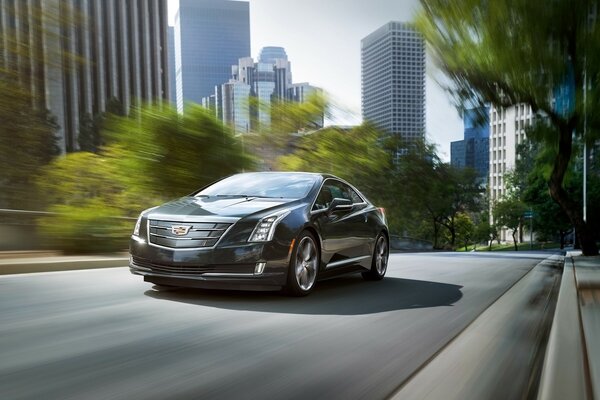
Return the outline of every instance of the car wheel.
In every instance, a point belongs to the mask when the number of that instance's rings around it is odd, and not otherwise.
[[[383,279],[387,270],[389,254],[389,244],[386,236],[382,233],[380,233],[376,241],[372,262],[371,269],[367,272],[362,273],[363,278],[367,280],[379,280]]]
[[[294,250],[291,257],[289,266],[286,290],[288,294],[295,296],[304,296],[310,293],[314,288],[317,278],[320,261],[320,255],[314,236],[309,232],[303,231],[297,239]]]

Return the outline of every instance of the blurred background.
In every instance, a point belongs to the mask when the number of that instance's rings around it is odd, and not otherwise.
[[[353,125],[334,124],[340,115],[352,113],[323,88],[292,79],[291,62],[284,46],[264,46],[253,59],[250,47],[250,3],[226,1],[158,0],[101,1],[85,0],[2,0],[0,8],[0,251],[54,250],[69,253],[119,252],[124,250],[139,211],[189,193],[220,178],[247,170],[295,170],[328,172],[352,182],[375,204],[385,208],[392,234],[407,247],[459,250],[557,246],[578,242],[579,233],[598,239],[600,193],[596,130],[597,84],[584,88],[578,78],[583,73],[597,81],[599,68],[592,62],[565,63],[564,45],[526,53],[532,42],[564,37],[566,30],[542,31],[518,22],[507,32],[501,31],[502,20],[518,11],[522,17],[544,16],[545,26],[552,26],[564,6],[562,2],[550,10],[522,3],[510,9],[499,5],[496,19],[476,20],[479,5],[466,2],[399,2],[410,21],[370,22],[375,24],[355,47],[360,49],[362,116],[352,115]],[[450,160],[426,133],[426,112],[433,102],[426,100],[427,70],[437,76],[464,120],[462,139],[441,144],[451,148]],[[590,40],[580,46],[590,54],[597,34],[595,14],[582,3],[568,15],[573,24],[587,23]],[[469,27],[480,26],[499,35],[467,38],[460,34]],[[571,123],[576,132],[568,149],[560,147],[561,129]],[[551,72],[539,82],[528,78],[541,68]],[[451,121],[446,114],[440,113],[435,129]],[[557,160],[566,154],[567,161],[556,176]],[[456,35],[442,36],[439,26]],[[581,127],[585,118],[587,137]],[[489,59],[498,61],[492,69]]]

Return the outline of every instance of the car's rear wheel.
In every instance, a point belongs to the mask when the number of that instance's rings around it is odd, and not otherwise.
[[[314,237],[309,231],[303,231],[296,241],[292,256],[290,262],[288,273],[287,284],[286,288],[288,293],[294,296],[304,296],[310,293],[313,289],[316,283],[320,261],[320,257],[319,250]]]
[[[384,233],[380,233],[376,240],[372,262],[371,269],[367,272],[362,273],[363,278],[367,280],[379,280],[383,279],[387,270],[389,254],[389,244],[386,236]]]

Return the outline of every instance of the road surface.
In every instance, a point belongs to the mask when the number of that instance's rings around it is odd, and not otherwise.
[[[314,292],[307,298],[290,298],[271,293],[235,292],[215,292],[196,290],[157,291],[124,268],[0,276],[0,399],[137,399],[200,398],[377,399],[391,396],[502,295],[549,254],[524,253],[447,253],[391,254],[387,277],[381,282],[365,282],[358,276],[349,276],[319,283]]]

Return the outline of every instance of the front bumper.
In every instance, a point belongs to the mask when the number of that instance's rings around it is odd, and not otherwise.
[[[130,245],[130,270],[132,274],[144,276],[144,280],[156,284],[200,288],[246,290],[280,290],[286,283],[289,262],[290,244],[276,241],[264,243],[246,243],[235,246],[218,247],[207,249],[183,250],[162,248],[154,246],[142,240],[132,238]],[[257,263],[266,263],[261,273],[256,272]]]

